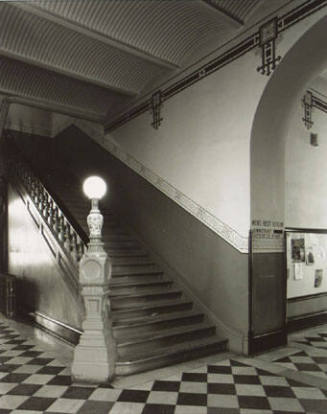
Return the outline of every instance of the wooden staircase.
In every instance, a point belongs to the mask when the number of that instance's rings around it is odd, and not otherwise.
[[[169,278],[151,258],[140,242],[128,232],[111,211],[99,204],[104,218],[103,236],[104,246],[112,264],[112,276],[109,295],[112,309],[113,333],[117,343],[118,358],[116,364],[116,375],[125,375],[155,368],[224,351],[227,346],[227,340],[218,336],[215,327],[200,310],[196,309],[192,301],[188,299],[174,281]],[[51,172],[51,186],[60,197],[66,208],[88,235],[86,220],[90,206],[89,201],[83,196],[80,185],[73,184],[66,181],[67,175],[63,178]]]

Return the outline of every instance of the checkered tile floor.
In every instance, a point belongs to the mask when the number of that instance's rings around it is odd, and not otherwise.
[[[313,346],[317,348],[327,349],[327,334],[326,332],[322,332],[315,335],[310,336],[306,336],[301,340],[296,340],[296,342],[307,345]]]
[[[327,374],[327,355],[315,355],[315,352],[306,351],[302,350],[286,357],[280,358],[274,361],[286,368],[295,370],[303,372],[324,378],[326,378]]]
[[[43,412],[47,413],[128,414],[232,414],[236,413],[249,414],[254,413],[258,414],[273,413],[277,414],[294,413],[327,413],[327,391],[322,390],[239,362],[233,359],[227,359],[215,364],[205,365],[195,370],[174,375],[164,380],[157,380],[127,389],[114,388],[109,384],[94,387],[72,384],[69,369],[51,354],[41,349],[31,340],[26,340],[5,322],[0,322],[0,413],[30,414]]]

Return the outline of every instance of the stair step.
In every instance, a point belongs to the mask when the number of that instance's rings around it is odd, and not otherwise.
[[[110,250],[116,249],[123,250],[131,250],[135,249],[140,248],[140,244],[136,241],[107,241],[103,243],[105,247],[106,248]]]
[[[146,315],[155,315],[180,311],[186,310],[190,310],[193,305],[192,301],[185,299],[181,298],[176,300],[167,300],[155,301],[145,304],[130,306],[126,308],[112,308],[112,320],[115,321],[119,320],[120,318],[139,317]]]
[[[210,325],[206,323],[200,323],[193,326],[181,326],[165,329],[155,332],[138,333],[136,337],[125,337],[117,340],[117,351],[119,356],[122,356],[146,350],[150,351],[159,347],[172,345],[192,340],[210,336],[215,334],[216,329],[214,325]]]
[[[137,291],[137,289],[147,288],[162,287],[168,287],[172,285],[173,281],[169,280],[165,280],[159,279],[158,280],[154,279],[153,281],[142,281],[120,282],[111,282],[110,285],[110,289],[115,295],[117,291],[118,292],[121,292],[125,290],[128,292]]]
[[[147,351],[135,352],[133,356],[129,355],[120,358],[116,363],[116,375],[128,375],[134,373],[140,372],[178,363],[216,353],[226,351],[227,347],[227,340],[216,335],[210,337],[194,340],[177,344],[167,347],[162,347],[152,352]]]
[[[108,232],[104,232],[103,230],[103,236],[102,238],[103,242],[117,241],[128,242],[135,242],[135,238],[132,238],[130,235],[126,234],[116,234]]]
[[[138,277],[144,276],[157,277],[162,277],[164,273],[162,271],[158,270],[155,271],[151,270],[153,271],[143,272],[126,273],[121,272],[118,273],[112,272],[112,279],[118,279],[122,280],[125,278],[130,278],[132,277],[137,278],[135,279],[136,281]]]
[[[200,312],[191,310],[191,311],[174,312],[166,314],[159,314],[144,316],[136,318],[131,318],[121,319],[113,323],[114,335],[118,339],[147,332],[155,332],[162,329],[169,328],[173,328],[177,326],[184,326],[203,322],[204,318],[204,314]]]
[[[147,256],[147,253],[142,249],[127,249],[111,248],[107,248],[106,250],[109,256],[114,257],[143,257]]]
[[[163,273],[157,273],[153,274],[141,275],[136,275],[116,276],[111,278],[111,283],[115,284],[116,282],[119,283],[124,283],[122,284],[129,283],[133,284],[136,283],[142,283],[147,284],[156,283],[156,281],[160,281],[164,280],[163,277]]]
[[[153,260],[147,256],[133,257],[121,257],[113,258],[112,263],[113,267],[119,266],[123,267],[128,266],[136,266],[149,265],[154,264]]]
[[[162,288],[158,289],[153,288],[149,289],[145,289],[139,292],[131,294],[115,294],[109,293],[112,309],[120,309],[128,307],[139,304],[142,305],[154,301],[158,301],[170,299],[174,299],[178,298],[182,296],[182,291],[175,289],[170,289],[168,288],[164,290]]]
[[[119,267],[117,266],[113,266],[112,270],[112,274],[115,278],[116,277],[122,276],[137,275],[157,274],[158,273],[163,274],[163,273],[160,269],[159,270],[157,265],[153,264],[152,265],[142,266],[141,265],[137,266],[130,266],[132,265]]]

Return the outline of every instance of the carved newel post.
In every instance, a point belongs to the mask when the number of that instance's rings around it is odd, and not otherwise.
[[[108,290],[109,280],[111,276],[111,266],[101,240],[101,233],[103,222],[103,217],[100,212],[98,205],[99,199],[102,198],[106,191],[106,184],[101,178],[92,176],[84,182],[83,189],[86,194],[92,201],[92,207],[87,219],[88,226],[90,231],[90,240],[87,250],[81,259],[79,265],[79,279],[81,290],[85,305],[85,319],[82,325],[83,329],[83,333],[80,338],[80,342],[75,349],[72,367],[72,377],[75,382],[103,383],[114,376],[114,369],[116,349],[115,343],[112,335],[111,322],[109,316]]]

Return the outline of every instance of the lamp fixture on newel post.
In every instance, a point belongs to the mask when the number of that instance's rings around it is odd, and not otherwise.
[[[79,264],[79,279],[81,291],[85,306],[85,318],[82,325],[83,331],[79,343],[75,348],[72,369],[73,380],[78,382],[99,383],[106,382],[114,376],[114,371],[116,347],[112,334],[110,315],[110,305],[108,301],[109,283],[111,275],[111,265],[104,249],[101,234],[103,223],[103,217],[99,209],[99,200],[105,195],[107,188],[105,181],[101,178],[96,176],[91,176],[84,181],[83,190],[87,197],[91,200],[92,206],[87,219],[90,234],[88,247]]]

